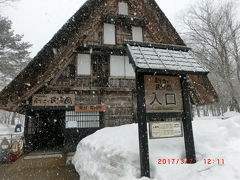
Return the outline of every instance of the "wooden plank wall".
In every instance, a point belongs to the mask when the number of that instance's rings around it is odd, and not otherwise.
[[[75,94],[75,103],[78,105],[86,105],[105,104],[107,107],[107,111],[103,113],[103,122],[104,127],[109,127],[132,123],[136,122],[136,95],[135,90],[130,91],[127,91],[105,90],[101,89],[102,90],[84,90],[72,91],[68,91],[69,94]],[[56,90],[52,90],[48,92],[51,93],[57,93],[60,91]]]
[[[107,105],[108,109],[107,112],[104,113],[105,125],[107,127],[117,126],[125,124],[129,124],[135,122],[135,113],[134,105],[135,101],[133,92],[131,91],[127,92],[105,92],[103,96],[100,98],[102,98],[102,102]]]
[[[134,91],[80,91],[76,96],[76,103],[79,104],[83,104],[87,105],[94,104],[105,104],[107,107],[107,111],[103,113],[103,118],[105,128],[106,127],[118,126],[120,125],[127,124],[135,122],[136,110],[136,100],[135,96]]]

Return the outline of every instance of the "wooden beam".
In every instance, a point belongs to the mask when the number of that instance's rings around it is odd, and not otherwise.
[[[147,25],[148,23],[146,19],[144,18],[132,17],[128,15],[112,14],[104,14],[102,17],[103,21],[106,23],[117,24],[129,26],[131,27],[131,25],[136,26],[141,26],[143,27]]]
[[[166,70],[152,69],[148,69],[138,68],[137,71],[140,72],[151,75],[151,74],[154,75],[178,75],[180,76],[181,74],[186,75],[206,75],[209,73],[207,72],[194,72],[186,71],[170,70]]]
[[[25,140],[23,146],[23,150],[24,152],[28,152],[30,147],[29,146],[29,142],[28,144],[29,140],[28,138],[29,138],[28,134],[29,136],[29,131],[28,133],[29,127],[30,116],[30,112],[28,109],[25,113],[25,117],[24,128],[24,134]]]
[[[156,43],[152,42],[154,43],[150,42],[149,43],[143,42],[138,42],[129,40],[125,40],[124,43],[124,44],[128,44],[132,46],[150,47],[153,48],[151,47],[157,48],[164,49],[184,51],[188,52],[188,51],[192,49],[186,46],[175,45],[165,44]]]
[[[80,53],[81,52],[88,51],[90,54],[90,50],[94,51],[91,53],[96,53],[101,52],[105,54],[125,55],[127,54],[126,49],[125,47],[120,46],[120,47],[105,45],[99,46],[101,45],[86,45],[82,44],[80,45],[76,48],[76,52]]]
[[[72,111],[74,110],[74,106],[66,106],[68,107],[64,106],[57,106],[59,107],[55,106],[28,106],[27,109],[29,111],[37,111],[52,110],[59,110]]]
[[[55,91],[59,90],[68,91],[97,91],[101,90],[108,91],[114,91],[112,92],[119,91],[130,91],[128,92],[135,90],[131,88],[125,88],[105,87],[107,88],[99,87],[95,87],[91,88],[85,87],[77,87],[61,86],[56,86],[50,85],[49,87],[48,85],[48,90],[51,90],[49,91],[54,90],[52,91],[56,90]]]
[[[174,118],[172,117],[177,118],[181,118],[183,117],[183,113],[181,112],[171,112],[173,113],[169,112],[165,112],[167,113],[147,113],[147,119],[153,121],[155,121],[156,118],[156,121],[159,121],[159,117],[164,119],[165,118]]]

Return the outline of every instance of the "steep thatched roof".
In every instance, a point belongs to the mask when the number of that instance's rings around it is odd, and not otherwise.
[[[19,107],[22,107],[22,102],[28,99],[33,94],[40,89],[46,85],[54,76],[58,71],[59,65],[63,60],[62,58],[64,53],[68,53],[64,51],[65,47],[70,45],[72,40],[81,29],[85,25],[88,23],[92,15],[101,8],[103,8],[105,3],[108,0],[88,0],[67,22],[40,51],[20,74],[6,87],[0,92],[0,108],[9,111],[20,111]],[[161,24],[168,29],[168,34],[174,34],[176,44],[181,45],[185,45],[183,41],[165,15],[160,9],[155,0],[143,0],[147,8],[151,10],[156,18],[159,22]],[[58,55],[54,54],[54,50],[57,50],[61,48],[61,52]]]

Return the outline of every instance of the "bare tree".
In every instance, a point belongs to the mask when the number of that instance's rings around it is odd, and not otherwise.
[[[189,8],[184,17],[184,24],[186,28],[184,32],[187,43],[190,44],[198,58],[215,74],[215,80],[216,80],[215,84],[222,84],[222,90],[226,88],[225,94],[227,92],[229,97],[231,98],[231,103],[238,112],[240,112],[239,101],[239,95],[237,90],[240,86],[240,24],[236,16],[237,4],[232,1],[222,3],[218,1],[211,0],[203,0],[190,8]]]

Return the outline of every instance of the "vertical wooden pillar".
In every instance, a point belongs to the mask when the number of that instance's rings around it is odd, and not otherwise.
[[[26,110],[25,115],[24,130],[24,139],[25,137],[23,149],[24,152],[28,152],[30,147],[29,146],[29,133],[28,135],[29,131],[28,133],[29,128],[29,124],[30,116],[29,110]]]
[[[136,77],[137,97],[137,116],[138,122],[139,142],[139,146],[141,173],[141,177],[148,177],[150,178],[149,156],[148,143],[147,123],[146,117],[145,100],[144,81],[144,75],[140,73],[136,72]]]
[[[100,112],[100,128],[104,128],[105,127],[104,114],[107,112]],[[101,88],[98,92],[98,104],[102,104],[102,98],[104,95],[104,89]]]
[[[188,84],[187,80],[186,75],[182,75],[181,79],[182,89],[183,100],[184,112],[183,121],[184,137],[186,154],[186,158],[188,161],[188,163],[192,162],[193,163],[197,162],[196,161],[195,149],[194,142],[192,124],[192,118],[189,94]],[[192,161],[189,160],[191,159]]]
[[[28,110],[25,112],[25,117],[24,130],[24,135],[27,135],[28,133],[29,124],[30,114]]]

